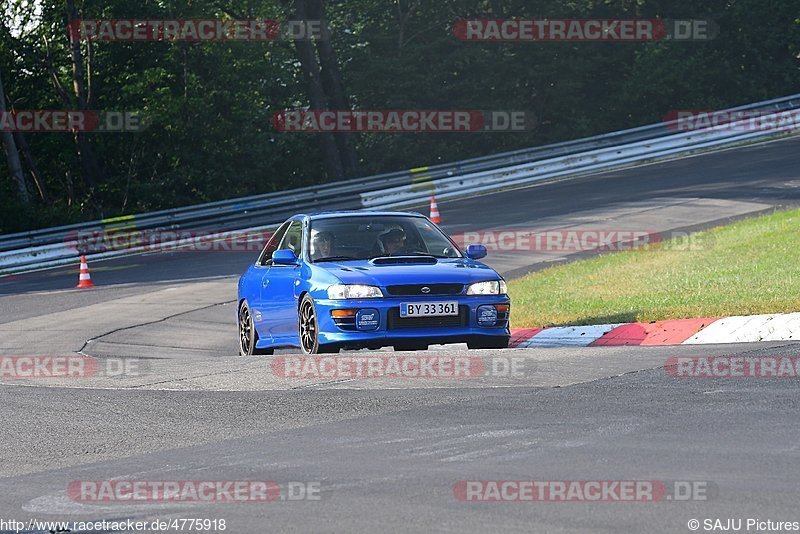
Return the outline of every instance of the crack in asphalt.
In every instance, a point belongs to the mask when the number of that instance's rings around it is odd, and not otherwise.
[[[215,349],[184,347],[168,345],[159,345],[143,343],[123,342],[104,340],[102,342],[106,344],[131,346],[175,349],[182,350],[193,351],[216,352]],[[157,357],[149,359],[169,359],[171,358]]]
[[[213,308],[218,306],[235,303],[236,299],[233,300],[225,301],[208,305],[167,316],[157,320],[144,322],[115,329],[105,333],[89,339],[85,341],[83,345],[76,353],[90,357],[92,356],[83,352],[89,344],[102,338],[115,333],[140,327],[164,322],[168,320],[195,312]]]

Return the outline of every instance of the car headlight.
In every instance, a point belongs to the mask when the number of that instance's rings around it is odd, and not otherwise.
[[[379,298],[384,297],[381,291],[378,287],[374,286],[355,284],[343,285],[345,284],[339,284],[328,287],[327,293],[328,291],[328,298],[333,300],[348,299]]]
[[[507,293],[507,288],[504,280],[497,281],[487,281],[474,283],[468,286],[466,294],[469,295],[503,295]]]

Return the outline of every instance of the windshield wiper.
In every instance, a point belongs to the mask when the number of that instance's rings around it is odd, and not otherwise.
[[[444,259],[448,258],[447,256],[432,254],[433,253],[417,252],[412,252],[404,255],[412,256],[416,256],[431,257],[439,259]]]
[[[314,264],[315,263],[321,262],[336,261],[361,260],[363,258],[359,258],[348,256],[331,256],[323,258],[314,260]]]

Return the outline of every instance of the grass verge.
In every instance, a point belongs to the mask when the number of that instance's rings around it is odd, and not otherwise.
[[[774,313],[800,311],[800,210],[789,210],[749,219],[695,234],[686,239],[652,244],[637,250],[605,254],[589,259],[550,268],[509,282],[509,293],[512,299],[512,327],[530,327],[652,321],[665,319]]]

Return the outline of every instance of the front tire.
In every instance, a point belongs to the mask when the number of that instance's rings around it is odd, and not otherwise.
[[[252,316],[246,301],[242,301],[239,308],[238,318],[239,330],[239,352],[241,356],[266,355],[270,355],[274,353],[274,349],[259,349],[255,346],[259,338],[253,322]]]
[[[319,324],[313,299],[307,293],[301,301],[299,308],[299,337],[301,349],[304,354],[333,353],[339,352],[332,345],[320,344],[319,339]]]

